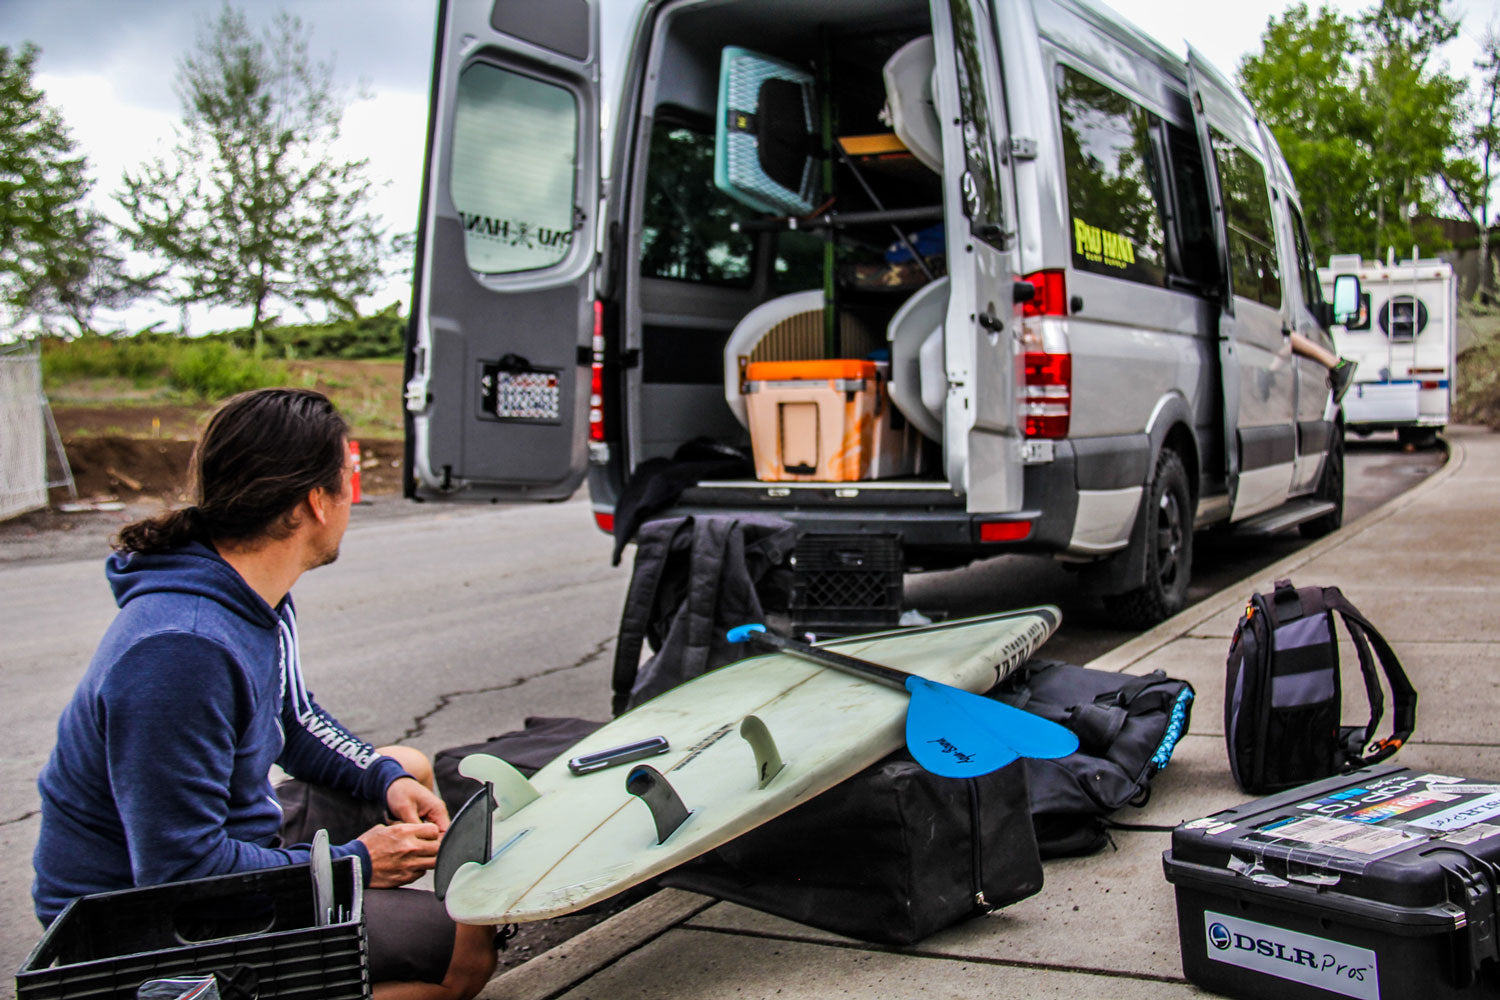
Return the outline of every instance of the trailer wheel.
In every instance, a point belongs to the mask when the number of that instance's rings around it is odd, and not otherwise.
[[[1436,446],[1439,429],[1430,427],[1403,427],[1397,429],[1398,442],[1407,449],[1426,450]]]
[[[1336,506],[1331,512],[1301,524],[1298,529],[1302,538],[1315,539],[1331,533],[1341,527],[1344,507],[1345,479],[1345,447],[1342,431],[1337,431],[1331,441],[1329,453],[1321,476],[1313,496],[1316,500],[1333,502]]]
[[[1170,617],[1185,607],[1191,572],[1194,515],[1186,471],[1179,456],[1171,449],[1164,449],[1158,458],[1147,496],[1147,529],[1145,537],[1146,578],[1142,586],[1122,594],[1104,596],[1105,609],[1111,619],[1122,627],[1146,628]]]

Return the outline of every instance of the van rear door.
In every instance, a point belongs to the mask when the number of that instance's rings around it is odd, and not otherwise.
[[[1254,114],[1241,96],[1189,45],[1188,71],[1194,116],[1211,191],[1223,279],[1232,294],[1225,296],[1218,324],[1227,462],[1226,474],[1231,502],[1231,519],[1237,520],[1284,503],[1290,492],[1295,454],[1295,372],[1289,335],[1282,318],[1282,272],[1266,162],[1268,158]]]
[[[1018,319],[1013,302],[1015,217],[1013,184],[999,153],[1008,148],[1009,138],[992,15],[986,0],[933,0],[932,9],[943,154],[947,255],[951,280],[944,341],[949,388],[944,423],[944,449],[948,482],[965,491],[967,508],[971,513],[1007,513],[1022,509],[1022,471],[1017,407]]]
[[[599,203],[598,13],[591,0],[443,0],[439,13],[414,294],[406,364],[407,496],[489,499],[559,499],[572,494],[585,472],[589,375],[592,358],[595,213]]]

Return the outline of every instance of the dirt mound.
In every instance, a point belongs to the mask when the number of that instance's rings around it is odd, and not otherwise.
[[[181,440],[108,436],[87,436],[65,439],[65,448],[80,497],[112,495],[128,500],[157,496],[171,505],[184,498],[187,485],[187,471],[193,443]]]
[[[114,496],[126,501],[157,497],[169,505],[185,501],[193,441],[119,436],[84,436],[65,439],[64,444],[80,497]],[[362,462],[361,493],[380,494],[399,492],[401,484],[402,443],[398,441],[361,441]]]

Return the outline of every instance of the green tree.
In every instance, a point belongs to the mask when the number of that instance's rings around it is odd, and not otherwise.
[[[1442,9],[1442,0],[1383,0],[1362,18],[1366,57],[1359,77],[1365,110],[1363,139],[1371,151],[1374,183],[1375,254],[1385,245],[1441,244],[1445,241],[1434,223],[1417,224],[1416,220],[1435,216],[1443,190],[1441,181],[1445,168],[1454,160],[1462,117],[1463,82],[1430,66],[1438,49],[1457,34],[1458,26]]]
[[[1486,31],[1481,42],[1481,55],[1474,65],[1480,72],[1477,94],[1470,112],[1468,127],[1461,149],[1468,155],[1450,165],[1442,177],[1456,207],[1477,227],[1479,237],[1480,276],[1473,293],[1476,299],[1489,295],[1494,286],[1493,266],[1490,259],[1491,189],[1495,168],[1500,157],[1500,121],[1496,118],[1500,107],[1500,31],[1492,24]]]
[[[309,57],[309,32],[298,18],[282,12],[264,32],[253,33],[243,13],[226,4],[178,65],[176,84],[184,115],[172,150],[126,175],[117,198],[131,219],[124,228],[134,246],[161,259],[170,301],[248,307],[258,355],[271,304],[279,301],[301,306],[320,301],[334,313],[356,316],[356,300],[377,291],[390,251],[384,228],[370,209],[366,159],[340,160],[333,152],[346,102],[332,84],[332,66]]]
[[[1260,53],[1245,57],[1239,68],[1239,82],[1280,144],[1301,193],[1310,231],[1321,248],[1379,256],[1385,246],[1441,245],[1441,232],[1427,219],[1435,213],[1445,190],[1444,176],[1457,160],[1463,83],[1433,67],[1435,51],[1457,31],[1438,0],[1381,0],[1359,19],[1346,18],[1326,5],[1314,12],[1301,2],[1268,21]]]
[[[28,43],[16,51],[0,46],[0,297],[18,317],[69,316],[83,333],[91,329],[91,318],[96,307],[122,305],[139,294],[140,284],[127,277],[124,261],[112,243],[108,223],[85,204],[91,185],[84,156],[80,155],[61,118],[32,80],[38,49]]]

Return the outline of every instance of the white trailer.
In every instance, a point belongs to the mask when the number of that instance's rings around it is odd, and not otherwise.
[[[1456,281],[1451,265],[1440,259],[1365,261],[1358,255],[1334,255],[1318,274],[1325,292],[1330,294],[1335,275],[1357,274],[1362,290],[1359,313],[1346,324],[1330,327],[1338,354],[1359,363],[1352,384],[1343,400],[1346,428],[1362,435],[1381,430],[1395,430],[1403,444],[1430,445],[1449,421],[1457,326]]]

